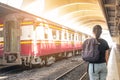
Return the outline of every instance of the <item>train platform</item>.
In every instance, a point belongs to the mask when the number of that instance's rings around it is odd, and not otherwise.
[[[118,47],[114,46],[113,47],[111,51],[108,63],[108,71],[107,80],[120,80],[120,55],[119,51],[120,51]]]

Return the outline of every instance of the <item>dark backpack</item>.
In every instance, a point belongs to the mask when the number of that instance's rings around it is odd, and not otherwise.
[[[99,54],[100,56],[98,48],[99,43],[98,43],[97,39],[93,38],[89,39],[88,39],[84,41],[82,48],[82,56],[83,60],[87,61],[88,62],[94,63],[99,60]]]

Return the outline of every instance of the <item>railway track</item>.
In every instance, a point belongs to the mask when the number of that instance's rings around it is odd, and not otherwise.
[[[62,74],[55,79],[53,80],[88,80],[87,68],[86,70],[87,66],[88,65],[84,62],[83,62],[79,64],[74,67],[66,72]]]
[[[7,66],[0,65],[0,70],[4,68],[9,67]]]
[[[23,69],[22,71],[21,67],[17,66],[15,68],[15,66],[0,70],[0,80],[2,79],[1,78],[1,77],[5,78],[1,80],[27,80],[29,79],[30,80],[87,80],[86,75],[87,75],[86,71],[87,65],[85,62],[84,63],[80,56],[77,56],[77,57],[69,59],[66,59],[64,60],[54,64],[48,67],[36,68],[34,68],[29,70]]]
[[[9,66],[3,66],[5,67],[1,67],[0,70],[0,76],[4,76],[14,74],[21,72],[24,70],[22,67],[18,66],[11,66],[7,67]]]

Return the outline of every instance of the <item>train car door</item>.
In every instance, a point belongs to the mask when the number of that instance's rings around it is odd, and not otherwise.
[[[20,22],[15,19],[16,20],[6,20],[4,23],[4,29],[3,27],[4,31],[4,49],[3,60],[3,64],[8,65],[12,65],[21,64],[20,53]]]

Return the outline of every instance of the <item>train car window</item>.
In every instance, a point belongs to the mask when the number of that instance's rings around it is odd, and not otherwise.
[[[80,41],[78,39],[78,34],[76,34],[76,41]]]
[[[77,36],[75,32],[74,34],[74,41],[78,40],[77,39]]]
[[[0,28],[0,37],[3,37],[3,28]]]
[[[61,39],[60,35],[60,31],[58,30],[52,29],[52,36],[54,40],[60,40]]]
[[[50,27],[48,30],[48,38],[49,40],[53,40],[52,31],[52,29]]]
[[[69,38],[69,35],[68,30],[65,30],[63,34],[64,34],[64,40],[66,40],[66,42]]]
[[[65,30],[63,29],[61,33],[61,37],[62,35],[61,40],[65,40],[66,34],[65,35]]]
[[[45,23],[44,26],[45,27],[44,38],[47,40],[52,40],[53,39],[52,34],[52,29],[51,29],[49,24]]]
[[[82,41],[83,43],[86,39],[86,35],[84,34],[82,34]]]
[[[66,31],[66,39],[68,42],[69,38],[69,34],[67,29]]]
[[[67,33],[65,31],[64,36],[65,41],[67,38]]]
[[[69,39],[71,42],[71,33],[69,33]]]
[[[52,36],[54,40],[57,38],[56,31],[55,29],[52,29]]]
[[[33,25],[29,25],[25,26],[22,26],[21,29],[21,39],[24,40],[28,40],[32,39],[33,33],[34,28]]]
[[[60,35],[59,30],[56,30],[56,40],[59,40],[59,35],[60,37],[59,33]]]
[[[60,31],[58,31],[59,35],[58,37],[60,37],[57,39],[61,40],[62,38],[62,32]]]
[[[0,41],[3,41],[3,37],[4,39],[3,34],[3,28],[0,28]]]
[[[74,34],[74,41],[76,41],[76,34]]]
[[[70,32],[69,36],[70,34],[69,38],[70,36],[70,41],[72,41],[72,34]]]
[[[78,41],[78,37],[76,32],[76,35],[75,40]]]
[[[79,41],[78,34],[76,34],[76,40]]]
[[[72,41],[74,41],[74,34],[72,34]]]
[[[39,26],[38,28],[37,26],[35,33],[36,31],[36,39],[39,40],[43,40],[44,38],[44,27],[43,26]]]
[[[48,39],[48,30],[49,29],[45,28],[44,37],[46,39]]]
[[[82,35],[80,33],[78,36],[79,41],[82,41]]]
[[[53,39],[52,34],[52,29],[48,28],[45,28],[45,39],[48,40],[52,40]]]
[[[83,35],[79,34],[79,41],[82,41],[82,36]]]

